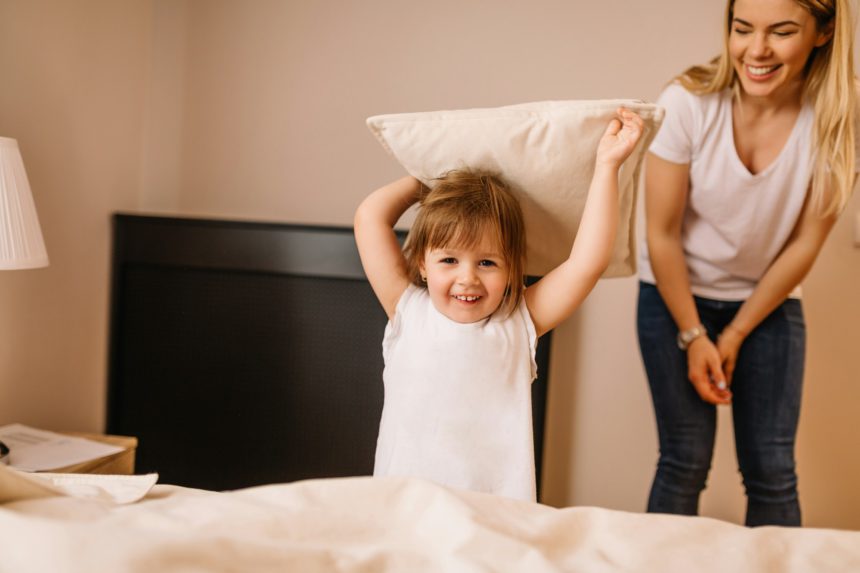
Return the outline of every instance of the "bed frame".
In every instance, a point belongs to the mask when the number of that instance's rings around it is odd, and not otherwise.
[[[386,318],[362,271],[351,228],[115,214],[114,218],[107,421],[108,433],[138,437],[137,472],[159,472],[161,482],[213,490],[222,490],[303,479],[371,474],[383,398],[381,342]],[[550,334],[540,339],[537,354],[539,378],[533,383],[534,433],[539,485],[542,456]]]

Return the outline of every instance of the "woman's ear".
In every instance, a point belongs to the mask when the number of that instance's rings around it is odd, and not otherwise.
[[[823,46],[832,40],[834,32],[834,23],[831,21],[823,30],[819,31],[816,39],[815,46],[817,48]]]

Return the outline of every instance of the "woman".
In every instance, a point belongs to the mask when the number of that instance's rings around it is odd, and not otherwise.
[[[849,0],[728,0],[724,50],[710,65],[691,67],[666,88],[659,101],[667,116],[646,157],[646,244],[642,251],[638,321],[640,346],[651,389],[660,443],[660,456],[647,511],[695,515],[713,455],[717,404],[732,404],[737,456],[747,495],[746,525],[799,525],[801,520],[793,452],[800,404],[805,342],[805,331],[798,286],[815,259],[853,187],[856,159],[854,120],[856,96],[852,51],[853,31]]]

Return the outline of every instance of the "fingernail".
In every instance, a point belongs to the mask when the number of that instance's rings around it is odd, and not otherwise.
[[[723,390],[727,389],[727,385],[725,381],[718,381],[716,385],[718,389]]]

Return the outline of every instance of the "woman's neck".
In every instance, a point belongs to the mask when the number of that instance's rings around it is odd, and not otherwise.
[[[800,80],[768,96],[754,96],[745,92],[742,87],[738,88],[735,100],[739,114],[747,119],[752,120],[770,117],[787,112],[796,112],[802,106],[803,82]]]

